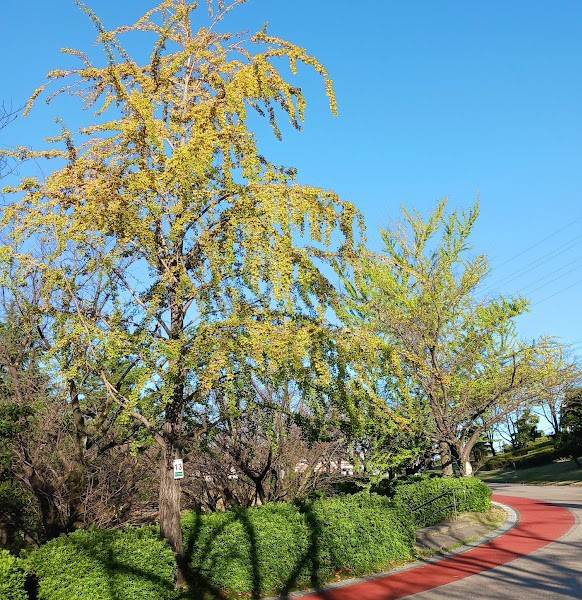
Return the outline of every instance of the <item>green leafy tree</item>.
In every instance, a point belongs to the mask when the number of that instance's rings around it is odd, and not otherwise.
[[[348,260],[352,255],[355,209],[330,191],[297,183],[295,170],[276,166],[262,156],[249,125],[249,110],[267,117],[277,138],[282,114],[298,129],[304,117],[305,101],[300,87],[284,78],[283,58],[294,75],[300,62],[323,76],[332,112],[336,110],[331,81],[322,65],[301,48],[262,31],[248,38],[219,32],[219,23],[240,0],[212,12],[209,25],[196,31],[192,22],[197,4],[183,0],[165,0],[133,24],[108,31],[90,9],[83,7],[98,29],[98,41],[105,53],[105,65],[96,65],[79,50],[63,50],[81,62],[78,68],[52,70],[48,84],[66,82],[53,96],[68,90],[98,112],[80,132],[72,133],[63,125],[54,149],[36,152],[17,149],[14,154],[62,160],[45,180],[26,178],[12,190],[18,199],[4,210],[4,225],[10,228],[11,244],[2,250],[2,259],[24,279],[33,267],[41,272],[45,283],[40,311],[51,323],[51,353],[62,357],[63,349],[74,348],[59,365],[64,380],[99,379],[106,394],[100,414],[137,423],[160,447],[159,519],[162,533],[178,556],[178,583],[183,582],[183,548],[180,524],[180,483],[173,478],[172,462],[181,456],[187,432],[212,426],[221,416],[212,403],[213,391],[220,387],[226,409],[235,411],[239,370],[275,373],[284,368],[309,373],[311,389],[327,387],[334,376],[320,338],[328,334],[324,314],[337,301],[335,291],[316,265],[316,260]],[[141,63],[130,57],[119,40],[125,32],[145,32],[153,42],[149,59]],[[124,373],[123,363],[134,372],[132,384],[124,393],[111,373]],[[364,394],[346,384],[342,397],[352,403]],[[366,353],[356,344],[343,344],[345,352]],[[41,257],[29,250],[42,242],[45,252]],[[45,89],[44,85],[35,92],[27,109]]]
[[[514,448],[522,448],[532,441],[534,441],[538,436],[537,426],[539,422],[539,416],[535,414],[528,408],[526,408],[517,419],[516,424],[516,429],[514,443]]]
[[[416,411],[421,414],[426,433],[439,448],[445,466],[458,458],[463,475],[472,475],[471,451],[483,434],[510,412],[542,394],[555,371],[549,358],[555,351],[548,339],[529,345],[516,341],[514,320],[527,309],[527,302],[521,298],[478,299],[477,288],[489,270],[484,256],[467,257],[467,241],[478,214],[477,206],[468,213],[446,215],[444,200],[428,219],[404,211],[405,223],[399,229],[380,231],[385,247],[381,255],[362,249],[360,262],[351,279],[345,278],[347,308],[343,318],[361,330],[379,337],[393,348],[395,369],[390,373],[396,404],[410,405],[411,397],[416,398]]]
[[[573,459],[580,466],[582,466],[579,459],[582,455],[582,388],[572,388],[566,395],[561,408],[561,416],[562,430],[557,439],[557,448],[561,455]]]

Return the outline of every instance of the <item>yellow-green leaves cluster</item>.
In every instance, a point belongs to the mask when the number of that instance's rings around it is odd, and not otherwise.
[[[322,65],[303,49],[262,32],[247,40],[205,28],[195,31],[190,22],[196,3],[166,0],[131,26],[108,31],[90,9],[84,9],[98,28],[98,41],[105,53],[106,66],[94,65],[83,53],[65,48],[64,53],[81,61],[81,67],[50,71],[47,85],[64,80],[66,86],[53,95],[70,90],[96,111],[96,117],[75,135],[65,130],[50,141],[60,147],[35,155],[67,159],[44,180],[28,179],[12,190],[17,200],[2,214],[22,266],[35,240],[43,240],[43,255],[36,263],[45,275],[45,307],[55,315],[55,353],[65,357],[69,376],[84,368],[98,372],[102,364],[132,356],[142,367],[131,397],[125,399],[127,411],[133,411],[159,387],[163,405],[176,400],[176,390],[196,389],[198,398],[235,377],[233,370],[244,361],[249,368],[276,371],[312,366],[318,386],[329,385],[333,373],[324,354],[313,342],[328,332],[323,317],[336,300],[335,291],[316,266],[313,259],[343,261],[352,259],[357,213],[351,204],[342,201],[332,192],[297,183],[294,170],[277,167],[261,156],[248,122],[248,109],[264,114],[278,137],[282,113],[297,128],[304,119],[305,101],[300,88],[282,74],[279,59],[286,58],[294,75],[300,62],[322,75],[333,113],[336,109],[331,81]],[[124,32],[153,32],[157,35],[148,63],[138,63],[127,54],[119,39]],[[74,361],[66,350],[71,343],[79,351]],[[35,90],[27,111],[45,88]],[[10,257],[8,249],[2,250],[6,262]]]

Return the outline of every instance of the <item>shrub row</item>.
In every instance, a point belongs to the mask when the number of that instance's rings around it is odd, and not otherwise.
[[[38,596],[39,600],[118,600],[122,598],[129,600],[166,600],[175,597],[173,582],[174,578],[175,562],[173,553],[167,544],[160,538],[156,528],[142,527],[119,530],[103,530],[77,531],[69,535],[57,538],[25,556],[22,562],[26,569],[37,577],[39,582]]]
[[[387,568],[394,563],[409,558],[415,541],[415,528],[408,512],[400,509],[388,498],[375,494],[362,493],[349,496],[320,499],[305,507],[305,516],[319,547],[313,549],[318,558],[318,564],[323,578],[327,578],[332,572],[339,571],[357,575],[379,571]]]
[[[373,493],[390,498],[394,497],[397,488],[402,485],[410,483],[416,483],[426,479],[441,478],[440,473],[430,473],[428,474],[420,474],[399,476],[399,477],[386,478],[376,481],[364,476],[336,479],[324,485],[325,495],[328,496],[347,494],[355,494],[362,491],[364,488]]]
[[[274,504],[226,513],[203,515],[192,513],[183,519],[186,546],[192,559],[191,564],[196,586],[212,591],[218,589],[229,594],[253,594],[284,593],[305,584],[318,585],[337,572],[356,574],[369,573],[387,568],[396,562],[409,559],[413,547],[415,535],[411,519],[386,498],[373,494],[360,493],[350,496],[317,499],[294,506],[285,504]]]
[[[0,598],[3,600],[26,600],[28,596],[25,591],[24,585],[25,581],[25,574],[17,567],[17,559],[6,550],[0,549]]]
[[[184,541],[187,556],[191,557],[191,566],[194,586],[213,590],[217,588],[232,593],[249,593],[274,589],[284,586],[286,582],[299,578],[302,563],[309,547],[309,534],[301,514],[293,505],[274,503],[259,507],[210,514],[190,513],[183,518]]]
[[[457,512],[470,511],[479,512],[488,510],[490,506],[491,490],[481,481],[474,478],[434,478],[430,479],[424,479],[416,483],[402,485],[397,487],[394,499],[395,504],[403,510],[410,512],[416,527],[421,527],[433,525],[451,516],[456,508]],[[440,494],[445,494],[440,498],[422,508],[414,510]]]
[[[422,511],[411,512],[411,508],[447,490],[455,489],[458,510],[482,511],[490,507],[490,492],[482,482],[474,479],[425,479],[397,486],[394,499],[368,492],[304,501],[295,505],[277,503],[222,513],[188,513],[183,519],[185,551],[188,561],[191,590],[217,597],[224,594],[250,596],[284,593],[305,585],[317,586],[337,574],[356,575],[379,571],[410,558],[415,540],[415,526],[429,525],[449,516],[453,509],[447,508],[435,515]],[[175,565],[173,553],[160,537],[156,527],[78,531],[51,541],[40,548],[25,554],[20,562],[27,571],[39,580],[38,600],[118,600],[169,600],[176,597],[173,582]],[[24,600],[24,574],[16,568],[16,559],[5,552],[0,555],[0,597],[9,600]],[[450,496],[437,501],[435,508],[444,508],[450,501]]]

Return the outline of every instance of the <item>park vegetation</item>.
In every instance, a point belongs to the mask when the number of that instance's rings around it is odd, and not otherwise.
[[[40,598],[171,598],[177,588],[256,595],[320,582],[339,573],[370,573],[411,557],[415,528],[430,522],[406,512],[440,490],[463,489],[467,510],[486,510],[490,499],[486,488],[470,475],[494,449],[495,428],[515,421],[512,444],[528,444],[532,407],[543,406],[553,418],[564,456],[578,457],[581,422],[577,367],[553,338],[521,341],[515,322],[529,307],[526,298],[482,298],[477,289],[489,271],[486,258],[472,253],[468,241],[479,212],[477,204],[468,213],[448,212],[445,200],[427,217],[404,210],[400,226],[381,232],[385,248],[377,253],[366,247],[364,223],[355,206],[328,190],[302,183],[295,168],[276,165],[261,154],[253,124],[263,117],[279,139],[287,121],[300,130],[307,104],[296,78],[300,68],[312,68],[321,78],[333,114],[337,111],[332,82],[322,64],[305,50],[262,29],[253,35],[223,33],[223,22],[242,1],[208,3],[208,25],[197,29],[204,9],[186,0],[164,0],[132,25],[107,29],[90,8],[80,5],[95,26],[104,58],[100,63],[77,50],[63,50],[78,65],[51,71],[25,107],[26,115],[43,95],[50,102],[69,92],[90,111],[82,128],[72,132],[62,120],[47,149],[16,148],[0,155],[3,173],[20,161],[45,161],[47,176],[24,176],[4,189],[0,259],[0,544],[14,554],[0,553],[0,582],[15,581],[11,598],[26,597],[18,564],[38,580]],[[408,485],[384,482],[440,464],[446,477]],[[122,43],[127,34],[141,34],[152,44],[146,58],[132,58]],[[337,494],[344,466],[348,464],[355,494]],[[173,461],[183,459],[186,478],[174,479]],[[12,111],[0,112],[0,127],[10,125]],[[468,479],[447,479],[456,471]]]

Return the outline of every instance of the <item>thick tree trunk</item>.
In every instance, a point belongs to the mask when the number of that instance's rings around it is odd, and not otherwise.
[[[184,554],[182,534],[180,520],[180,481],[174,479],[173,466],[173,460],[178,457],[178,453],[172,444],[168,440],[165,450],[161,452],[160,473],[159,504],[159,520],[161,536],[166,539],[175,553],[177,562],[176,585],[181,587],[186,581],[186,562]]]
[[[473,468],[471,464],[470,460],[466,459],[461,461],[461,473],[463,477],[472,477],[473,475]]]
[[[449,444],[446,442],[440,442],[439,447],[441,458],[441,464],[443,476],[447,477],[451,477],[454,475],[453,466],[453,460],[452,455]]]
[[[184,586],[186,582],[187,568],[186,559],[184,555],[183,540],[180,519],[180,481],[174,479],[173,466],[173,460],[181,457],[181,444],[183,412],[184,408],[185,370],[182,353],[179,353],[176,363],[172,365],[170,371],[172,375],[168,382],[172,385],[172,400],[166,407],[165,412],[166,420],[163,427],[164,446],[162,452],[160,472],[159,517],[161,536],[166,539],[175,553],[177,566],[176,573],[176,587]],[[180,282],[178,277],[176,287],[171,288],[169,293],[170,311],[170,339],[178,343],[184,329],[184,306],[178,298],[177,289],[179,289]],[[178,254],[174,258],[171,264],[178,265],[183,239],[175,241]]]
[[[471,452],[474,445],[474,441],[472,442],[467,442],[465,445],[458,449],[459,461],[460,469],[462,477],[472,477],[474,473],[470,458]]]

